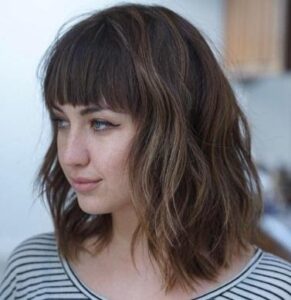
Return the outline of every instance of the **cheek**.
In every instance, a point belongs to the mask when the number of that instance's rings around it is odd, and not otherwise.
[[[102,187],[97,194],[111,207],[108,211],[114,208],[129,204],[130,202],[130,187],[129,183],[128,170],[127,159],[130,148],[120,143],[111,143],[110,147],[104,147],[102,152],[98,151],[99,155],[95,157],[94,168],[104,180]]]
[[[100,155],[100,164],[102,168],[102,171],[106,174],[110,174],[111,177],[118,178],[121,176],[123,177],[127,172],[127,161],[128,153],[129,153],[128,149],[122,148],[109,148]]]
[[[102,151],[99,147],[99,151],[97,148],[95,153],[98,153],[98,157],[97,155],[94,162],[95,168],[101,172],[101,176],[109,183],[110,181],[112,185],[120,185],[125,184],[125,182],[128,177],[128,171],[127,160],[130,149],[130,143],[123,140],[113,139],[108,143],[102,147]]]

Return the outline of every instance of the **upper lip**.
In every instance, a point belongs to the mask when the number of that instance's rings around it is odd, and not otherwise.
[[[76,178],[71,178],[72,182],[75,183],[80,184],[84,183],[82,184],[89,183],[95,183],[102,180],[101,178],[94,179],[90,178],[82,177],[74,177]]]

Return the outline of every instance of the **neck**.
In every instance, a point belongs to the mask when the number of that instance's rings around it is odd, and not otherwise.
[[[113,233],[113,237],[111,242],[108,247],[108,254],[115,259],[120,261],[120,260],[130,265],[132,264],[131,249],[131,245],[134,233],[137,228],[138,224],[138,220],[135,212],[132,206],[112,214]],[[138,237],[135,244],[134,251],[134,256],[137,266],[140,265],[148,264],[149,259],[148,254],[148,250],[145,239],[142,237]]]
[[[113,233],[112,238],[109,244],[99,253],[98,252],[98,257],[106,257],[111,260],[116,261],[116,263],[122,262],[128,265],[133,265],[131,253],[131,245],[134,233],[138,225],[138,220],[135,212],[132,206],[128,206],[121,209],[116,212],[112,213],[112,221]],[[138,237],[135,244],[134,251],[134,255],[135,261],[141,263],[145,261],[148,263],[149,260],[148,255],[148,248],[146,244],[146,240],[142,237]],[[95,237],[87,241],[85,247],[88,251],[86,255],[92,256],[92,258],[96,256],[95,247]]]
[[[132,206],[127,206],[117,212],[112,213],[112,217],[113,235],[112,243],[116,244],[116,246],[119,246],[123,248],[127,248],[130,247],[131,239],[132,241],[133,234],[136,229],[138,225],[138,220],[135,212]]]

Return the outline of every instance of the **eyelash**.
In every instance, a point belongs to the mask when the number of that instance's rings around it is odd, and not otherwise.
[[[117,127],[120,125],[116,125],[104,120],[96,119],[94,119],[90,121],[90,127],[96,132],[104,131],[113,127]],[[59,130],[65,129],[66,127],[66,125],[60,125],[60,123],[65,122],[70,123],[64,119],[64,118],[53,116],[52,116],[51,119],[52,123],[55,124],[56,128]],[[101,129],[96,128],[95,124],[98,124],[100,126],[104,126],[106,127]]]
[[[64,126],[60,126],[60,123],[63,122],[68,122],[64,119],[59,117],[53,117],[55,116],[51,117],[51,120],[54,125],[55,125],[58,130],[63,129],[66,127]]]
[[[110,128],[119,126],[120,125],[115,125],[109,122],[104,120],[95,119],[91,121],[91,128],[92,126],[93,130],[98,131],[102,131]],[[102,129],[98,129],[94,126],[97,124],[99,124],[99,126],[104,126],[106,127]]]

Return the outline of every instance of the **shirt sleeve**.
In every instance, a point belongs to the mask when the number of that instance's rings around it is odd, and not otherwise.
[[[4,276],[0,283],[0,299],[3,300],[11,300],[16,298],[15,291],[16,293],[17,285],[17,276],[18,264],[18,260],[16,256],[16,250],[14,250],[10,256],[7,262],[6,267],[4,272]]]

